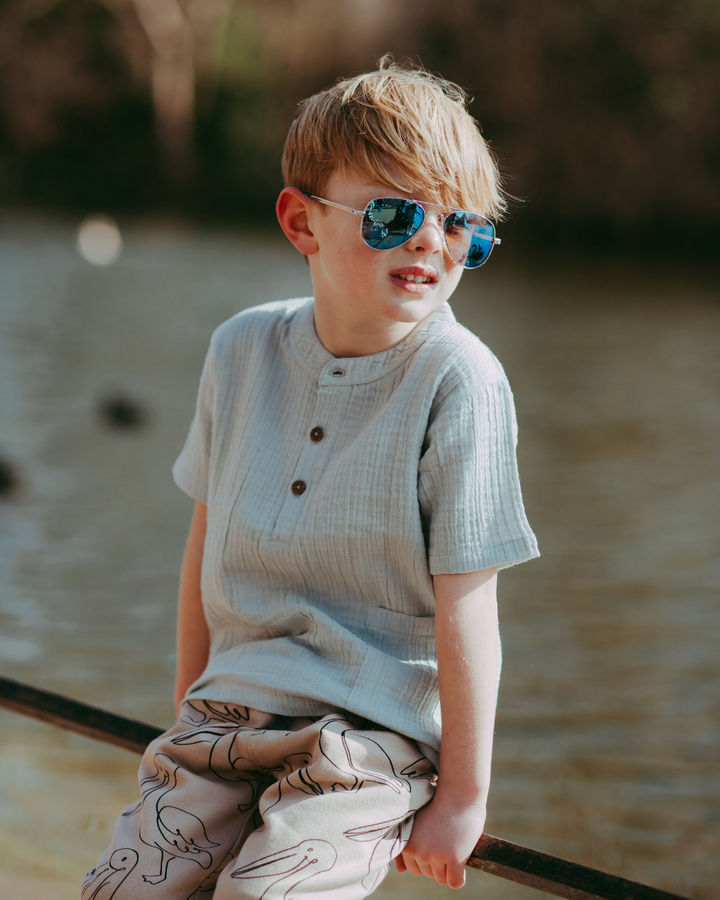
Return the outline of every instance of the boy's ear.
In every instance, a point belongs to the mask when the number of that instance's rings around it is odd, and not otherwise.
[[[309,223],[309,214],[314,202],[298,189],[293,187],[285,187],[280,194],[276,206],[277,217],[282,230],[291,242],[299,251],[307,256],[318,252],[318,243]]]

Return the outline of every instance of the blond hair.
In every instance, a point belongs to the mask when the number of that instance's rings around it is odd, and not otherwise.
[[[402,193],[411,185],[413,197],[494,217],[499,217],[506,207],[497,166],[476,122],[466,110],[467,96],[460,87],[420,68],[397,64],[386,56],[380,61],[378,70],[343,80],[303,101],[290,128],[283,153],[282,170],[286,186],[294,186],[307,193],[321,195],[329,176],[336,170],[353,172]]]

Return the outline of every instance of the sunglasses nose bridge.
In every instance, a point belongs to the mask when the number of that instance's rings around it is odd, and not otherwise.
[[[417,237],[425,228],[430,227],[437,235],[441,244],[446,244],[446,238],[444,226],[447,215],[433,210],[426,210],[418,204],[423,214],[423,218],[417,229],[413,234],[410,240]]]

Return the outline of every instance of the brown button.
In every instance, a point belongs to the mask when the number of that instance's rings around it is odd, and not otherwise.
[[[322,428],[316,425],[310,432],[310,437],[311,441],[317,443],[321,441],[324,436],[324,432]]]
[[[292,483],[291,488],[292,492],[297,496],[301,495],[305,492],[306,488],[306,484],[303,480],[298,480]]]

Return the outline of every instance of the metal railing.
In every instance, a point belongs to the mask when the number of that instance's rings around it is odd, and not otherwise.
[[[468,866],[567,900],[686,900],[679,896],[488,835],[483,835],[467,862]],[[160,728],[0,676],[0,707],[25,715],[78,734],[141,754],[150,742],[163,732]]]

